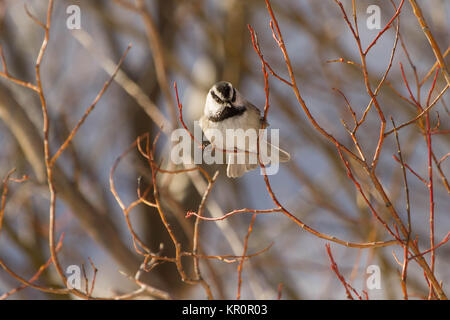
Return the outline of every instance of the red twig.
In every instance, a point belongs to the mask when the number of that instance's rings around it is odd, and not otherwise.
[[[411,124],[418,120],[429,111],[433,107],[434,107],[449,87],[449,85],[446,85],[440,92],[429,106],[421,111],[417,116],[410,120],[396,127],[397,131],[398,130]],[[387,136],[394,132],[394,129],[391,130],[386,132],[384,135]],[[416,106],[414,103],[402,96],[401,96],[414,106]]]
[[[252,43],[255,51],[256,51],[261,61],[261,65],[262,71],[264,77],[265,89],[266,94],[265,97],[266,98],[265,102],[264,113],[264,117],[263,115],[264,123],[267,119],[267,116],[269,108],[269,93],[268,95],[269,90],[268,73],[266,67],[266,63],[260,50],[256,34],[250,25],[248,23],[248,28],[251,34]]]
[[[95,266],[91,258],[89,256],[88,258],[89,262],[92,268],[94,273],[93,278],[91,285],[91,287],[88,293],[88,296],[92,296],[93,291],[95,286],[96,278],[98,270]]]
[[[258,41],[256,33],[252,27],[248,23],[248,28],[250,32],[253,47],[259,58],[261,62],[262,71],[264,78],[265,86],[266,100],[264,110],[264,116],[263,118],[266,122],[269,108],[269,90],[268,75],[267,68],[272,75],[281,81],[292,87],[292,83],[279,76],[271,67],[265,60],[261,51]],[[272,30],[273,30],[273,26],[271,21]],[[275,35],[274,35],[275,39],[277,39]]]
[[[373,102],[376,109],[379,115],[380,121],[381,122],[380,126],[379,137],[378,141],[371,165],[370,171],[375,171],[384,142],[384,133],[386,122],[384,115],[375,93],[373,91],[369,79],[369,75],[366,60],[366,56],[363,51],[361,41],[358,34],[355,30],[348,18],[348,17],[342,4],[339,0],[334,0],[340,8],[344,19],[352,33],[355,39],[358,49],[360,57],[361,63],[361,68],[367,93],[371,98],[371,102]],[[353,2],[353,6],[355,6],[355,2]]]
[[[367,48],[364,52],[364,55],[367,55],[368,51],[374,46],[377,41],[386,30],[390,28],[390,26],[395,19],[400,13],[400,11],[404,3],[404,0],[401,0],[401,2],[395,14],[394,15],[386,25],[378,34],[375,38]]]
[[[256,212],[252,217],[247,233],[246,238],[245,236],[243,255],[242,253],[242,258],[238,266],[238,283],[237,294],[236,299],[239,300],[241,295],[242,276],[242,272],[243,268],[244,258],[246,254],[248,246],[248,241],[253,229],[253,225],[256,217]]]
[[[411,91],[410,87],[406,78],[402,63],[400,62],[399,62],[402,75],[402,77],[407,89],[410,96],[410,97],[418,109],[421,110],[422,108],[418,102],[415,98]]]
[[[434,221],[435,215],[434,194],[432,156],[432,136],[430,122],[429,112],[425,113],[426,127],[426,137],[428,156],[428,183],[430,207],[429,225],[430,227],[430,239],[431,259],[430,268],[433,273],[435,269],[435,249],[434,251],[435,243],[435,234]],[[427,107],[429,106],[432,93],[436,84],[437,77],[439,70],[437,67],[433,83],[428,94],[426,106]],[[429,299],[431,299],[433,292],[433,288],[430,283],[429,292]]]
[[[426,185],[428,185],[428,182],[417,173],[406,163],[402,164],[413,174],[422,182]],[[393,155],[393,158],[400,163],[402,162],[396,157],[398,156]]]
[[[434,250],[448,242],[450,234],[450,232],[448,232],[446,236],[440,243],[434,246],[434,248],[431,248],[424,251],[417,255],[416,255],[409,257],[409,260],[414,259],[418,257],[422,256]]]
[[[282,297],[282,293],[283,283],[279,283],[278,287],[278,291],[277,300],[281,300]]]
[[[174,87],[175,91],[177,104],[179,111],[179,119],[183,127],[188,133],[192,139],[194,141],[200,146],[202,146],[202,142],[195,139],[194,135],[192,134],[185,123],[183,119],[182,110],[182,105],[179,99],[178,91],[177,88],[177,84],[175,80],[174,85]]]
[[[357,292],[345,279],[339,271],[338,267],[332,255],[329,242],[325,246],[331,263],[330,267],[335,273],[337,277],[340,281],[344,287],[347,295],[347,299],[354,300],[353,296],[352,296],[351,292],[353,292],[359,300],[362,300],[362,298]]]

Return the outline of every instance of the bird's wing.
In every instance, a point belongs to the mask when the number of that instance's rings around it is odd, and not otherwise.
[[[263,129],[269,126],[269,123],[265,120],[264,119],[261,115],[261,113],[260,109],[251,103],[247,101],[247,106],[249,111],[257,113],[260,118],[261,124],[261,126]]]

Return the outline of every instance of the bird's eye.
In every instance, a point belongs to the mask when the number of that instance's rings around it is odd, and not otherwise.
[[[220,104],[223,104],[223,101],[217,96],[213,90],[210,91],[211,95],[216,102]]]

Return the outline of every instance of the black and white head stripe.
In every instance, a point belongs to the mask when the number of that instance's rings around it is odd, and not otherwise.
[[[223,81],[216,84],[215,87],[217,91],[223,100],[229,100],[232,88],[232,86],[229,82],[225,82]]]
[[[236,91],[233,87],[231,83],[223,81],[215,84],[211,90],[211,94],[214,100],[219,103],[228,102],[234,102],[236,99]]]
[[[210,92],[211,95],[214,100],[219,104],[224,104],[224,101],[220,98],[219,97],[214,91],[214,90],[213,88]]]

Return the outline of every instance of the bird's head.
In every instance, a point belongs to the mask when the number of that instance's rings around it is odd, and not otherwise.
[[[222,81],[213,85],[209,91],[207,97],[205,107],[205,114],[215,114],[221,111],[225,108],[228,107],[232,108],[242,103],[242,100],[239,93],[233,86],[230,82]]]

